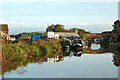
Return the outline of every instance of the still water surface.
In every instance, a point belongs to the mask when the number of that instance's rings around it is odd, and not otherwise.
[[[23,66],[16,69],[17,70],[11,70],[13,71],[9,72],[4,73],[4,78],[117,78],[118,76],[118,69],[114,64],[113,60],[113,56],[114,54],[109,52],[96,54],[88,53],[81,53],[83,54],[79,57],[80,56],[74,56],[72,51],[71,51],[69,56],[64,56],[61,61],[56,61],[60,58],[59,57],[53,58],[49,58],[45,59],[42,63],[38,61],[37,63],[29,63],[27,66],[23,67]],[[100,49],[100,45],[98,44],[92,44],[91,47],[92,50],[96,50]]]

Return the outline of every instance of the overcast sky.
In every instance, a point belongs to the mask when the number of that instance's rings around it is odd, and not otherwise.
[[[65,28],[69,28],[67,29],[74,27],[81,28],[94,33],[95,32],[101,32],[107,30],[112,30],[112,25],[114,22],[114,21],[118,19],[118,0],[105,0],[107,1],[101,0],[68,0],[70,1],[66,0],[0,0],[1,4],[0,2],[0,23],[7,23],[9,26],[10,30],[10,34],[14,34],[22,32],[42,31],[46,31],[45,30],[48,24],[61,24],[65,25]]]

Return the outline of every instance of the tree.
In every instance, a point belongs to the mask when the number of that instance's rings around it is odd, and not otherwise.
[[[65,30],[64,25],[56,24],[57,25],[52,24],[51,26],[47,26],[49,27],[45,30],[48,32],[48,31],[59,32],[65,32]]]
[[[91,33],[89,32],[88,32],[83,29],[75,28],[73,28],[68,31],[70,32],[77,32],[77,34],[79,34],[82,39],[85,40],[87,39],[87,34]]]
[[[65,32],[64,26],[59,24],[55,25],[55,32]]]
[[[118,34],[119,36],[120,34],[120,21],[118,20],[116,21],[115,21],[113,26],[114,28],[113,32]]]
[[[113,37],[115,37],[117,42],[120,42],[120,21],[118,20],[114,22],[113,28],[114,28],[112,32]]]
[[[50,31],[54,31],[55,27],[55,25],[53,24],[49,26],[48,27],[46,30],[46,32]]]

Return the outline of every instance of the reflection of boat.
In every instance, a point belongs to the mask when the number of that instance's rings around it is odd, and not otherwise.
[[[76,51],[79,50],[81,50],[83,48],[82,41],[80,40],[75,40],[72,44],[72,49]]]
[[[74,55],[75,56],[81,57],[80,56],[82,55],[83,51],[82,48],[81,50],[73,51]]]
[[[83,48],[84,49],[88,48],[88,41],[87,40],[83,40],[82,42]]]

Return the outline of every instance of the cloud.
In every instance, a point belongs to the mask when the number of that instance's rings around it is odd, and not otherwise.
[[[97,22],[95,23],[83,23],[70,25],[66,25],[64,26],[68,29],[73,28],[75,28],[73,27],[83,29],[90,32],[95,33],[100,33],[104,31],[109,31],[113,30],[113,26],[112,28],[113,22]]]
[[[38,22],[39,23],[33,23],[21,22],[11,21],[7,22],[2,20],[2,22],[4,22],[8,23],[9,28],[10,30],[10,34],[17,34],[23,32],[28,32],[41,31],[45,31],[47,27],[47,23],[45,24],[46,23],[42,24]],[[90,23],[86,23],[82,22],[84,23],[74,24],[63,24],[67,30],[68,29],[69,29],[74,27],[84,29],[93,33],[95,32],[100,33],[98,32],[108,31],[112,30],[112,24],[114,23],[110,22],[102,22]],[[53,23],[56,24],[58,23]],[[51,25],[50,23],[49,25]]]
[[[0,24],[7,24],[7,21],[4,20],[0,20]]]
[[[2,20],[1,22],[0,20],[0,24],[8,24],[9,29],[9,33],[12,34],[18,34],[24,32],[32,32],[45,31],[45,30],[47,26],[47,25],[42,24],[38,23],[29,23],[21,22],[13,21],[9,21],[7,22]]]

